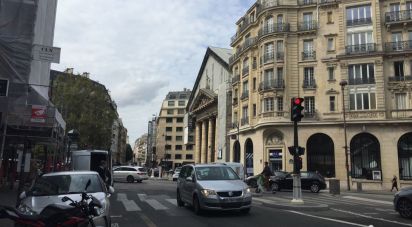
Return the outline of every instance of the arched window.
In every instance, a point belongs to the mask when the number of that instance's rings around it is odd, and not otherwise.
[[[410,132],[405,134],[399,139],[397,147],[398,147],[399,171],[400,175],[400,179],[405,180],[412,180],[412,132]]]
[[[351,162],[352,178],[361,178],[372,179],[372,170],[381,170],[380,151],[380,146],[379,142],[376,137],[368,133],[360,133],[352,138],[350,145]]]
[[[308,139],[307,144],[307,167],[308,171],[317,171],[324,176],[329,177],[335,177],[335,171],[334,148],[334,144],[332,140],[328,135],[322,133],[318,133],[313,135]]]
[[[248,138],[245,143],[245,149],[246,155],[245,159],[246,163],[246,173],[248,176],[252,176],[254,175],[253,170],[253,143],[251,139],[249,138]]]
[[[240,144],[238,140],[236,140],[233,145],[233,162],[238,162],[239,164],[240,160]]]

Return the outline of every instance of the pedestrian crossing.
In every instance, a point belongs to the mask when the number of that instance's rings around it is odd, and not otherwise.
[[[157,195],[151,196],[144,194],[136,194],[137,198],[138,199],[128,198],[128,197],[126,193],[117,193],[117,197],[116,201],[121,202],[123,206],[126,211],[143,211],[142,206],[147,206],[154,210],[158,211],[167,210],[177,207],[177,204],[176,199],[170,197],[165,195]]]

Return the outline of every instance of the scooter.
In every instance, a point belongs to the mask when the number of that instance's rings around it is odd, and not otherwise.
[[[24,214],[15,208],[6,206],[0,206],[0,219],[6,218],[14,221],[17,226],[42,227],[86,227],[90,225],[94,227],[93,217],[101,215],[99,211],[102,206],[101,202],[98,199],[91,195],[85,194],[92,181],[89,180],[86,185],[85,192],[82,193],[81,197],[82,197],[81,201],[74,201],[66,196],[62,198],[62,202],[70,201],[69,205],[52,204],[45,207],[39,214],[31,215]]]

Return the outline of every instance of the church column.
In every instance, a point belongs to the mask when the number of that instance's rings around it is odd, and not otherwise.
[[[200,163],[201,161],[201,124],[200,122],[196,122],[195,141],[195,163]]]
[[[211,117],[209,118],[208,129],[208,149],[207,158],[207,162],[210,163],[213,161],[212,156],[213,155],[214,155],[212,151],[214,150],[214,142],[213,144],[214,136],[214,131],[213,118]]]
[[[214,118],[214,127],[215,125],[214,130],[214,161],[218,160],[218,154],[219,150],[218,143],[218,129],[219,125],[218,124],[217,118],[218,117]]]
[[[202,122],[202,130],[201,141],[202,139],[201,146],[201,163],[206,163],[207,149],[207,121],[205,120],[203,121]]]

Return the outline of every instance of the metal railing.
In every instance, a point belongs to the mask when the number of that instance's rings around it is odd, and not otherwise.
[[[412,19],[412,10],[403,10],[401,11],[386,12],[385,14],[385,22],[400,22]]]
[[[289,32],[290,30],[290,24],[288,23],[274,23],[276,24],[269,25],[265,25],[259,30],[258,35],[260,37],[269,34],[283,32]]]
[[[398,109],[396,110],[392,110],[391,113],[392,118],[411,118],[412,116],[412,109]]]
[[[248,98],[249,96],[249,91],[243,91],[241,97],[242,100]]]
[[[408,40],[408,41],[388,42],[386,42],[385,45],[385,51],[399,51],[412,50],[412,40]]]
[[[231,127],[232,125],[232,129],[236,129],[237,128],[239,124],[238,121],[233,121]]]
[[[274,52],[270,52],[268,53],[264,53],[263,57],[263,61],[264,65],[266,63],[273,62],[274,60]]]
[[[318,28],[318,24],[316,20],[311,20],[313,21],[305,21],[298,24],[298,31],[306,31],[317,30]]]
[[[249,66],[247,66],[243,68],[242,71],[242,76],[245,76],[249,74]]]
[[[316,4],[317,3],[316,0],[298,0],[298,5],[307,5]]]
[[[259,91],[265,91],[275,89],[283,89],[285,87],[284,84],[284,80],[282,79],[273,79],[275,80],[270,80],[261,82],[259,85]]]
[[[340,0],[319,0],[319,4],[323,5],[330,4],[340,3],[342,1]]]
[[[256,37],[250,37],[246,39],[245,40],[241,47],[240,52],[244,51],[245,50],[251,46],[252,46],[256,43],[257,39]]]
[[[370,84],[375,84],[375,78],[373,77],[367,78],[369,77],[365,77],[363,78],[349,78],[348,83],[349,85],[353,85]]]
[[[346,51],[346,54],[353,54],[364,53],[375,52],[376,50],[376,44],[374,43],[365,43],[367,44],[350,45],[345,47]]]
[[[312,51],[314,50],[310,51],[306,51],[302,52],[302,60],[316,60],[316,51]]]
[[[308,79],[310,80],[305,79],[303,82],[303,83],[302,87],[305,88],[315,88],[317,87],[315,79]]]
[[[263,118],[281,117],[285,116],[285,112],[281,110],[277,111],[269,111],[263,112],[259,115]]]
[[[388,77],[389,81],[391,82],[406,81],[412,81],[412,76],[408,75],[406,76],[394,76]]]
[[[247,117],[243,118],[241,120],[241,126],[246,125],[250,124],[249,123],[249,118]]]
[[[284,61],[284,52],[276,52],[276,60],[279,61]]]
[[[316,114],[316,110],[307,110],[309,111],[304,111],[304,112],[303,114],[305,119],[311,119],[316,117],[317,116]]]
[[[368,17],[370,18],[365,18],[353,19],[347,20],[346,23],[347,26],[354,26],[365,25],[372,24],[372,18]]]
[[[240,81],[240,75],[236,75],[232,77],[232,84],[236,83]]]

